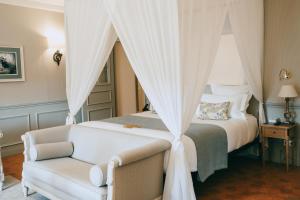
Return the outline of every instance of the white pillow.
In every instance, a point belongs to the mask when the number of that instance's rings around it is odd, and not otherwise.
[[[32,161],[36,161],[50,159],[56,158],[67,157],[71,156],[73,153],[73,144],[70,142],[59,142],[55,143],[50,143],[38,144],[30,146],[30,158]]]
[[[103,186],[106,184],[107,178],[107,164],[102,164],[100,165],[95,165],[90,169],[89,176],[90,180],[92,184],[98,187]]]
[[[248,95],[243,94],[239,95],[232,95],[228,96],[222,95],[224,96],[219,95],[203,94],[201,100],[202,102],[213,103],[219,103],[226,102],[230,102],[229,115],[229,117],[234,118],[242,118],[244,117],[244,113],[241,110],[241,106],[243,99]]]
[[[244,96],[243,101],[242,99],[241,110],[242,112],[246,112],[247,109],[249,105],[249,101],[251,100],[252,95],[250,92],[249,86],[247,85],[225,85],[211,84],[211,88],[212,94],[219,95],[227,95],[225,96],[232,95],[240,95],[245,94],[248,96]]]

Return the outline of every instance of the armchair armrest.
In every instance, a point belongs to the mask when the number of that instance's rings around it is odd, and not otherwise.
[[[139,160],[145,159],[152,156],[169,149],[171,145],[168,141],[163,140],[159,140],[152,143],[146,145],[140,148],[138,148],[122,152],[118,156],[114,156],[111,160],[117,161],[119,167],[120,166],[126,165]]]
[[[163,171],[164,155],[166,150],[170,149],[171,145],[168,141],[162,140],[157,140],[157,141],[136,149],[126,151],[112,158],[108,166],[108,175],[107,179],[108,191],[108,200],[128,200],[133,199],[146,200],[155,199],[159,198],[162,194],[163,188]]]

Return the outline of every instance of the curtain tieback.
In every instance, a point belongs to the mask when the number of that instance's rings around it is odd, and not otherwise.
[[[75,124],[76,124],[76,120],[74,115],[73,114],[69,112],[67,117],[66,120],[66,125]]]
[[[182,136],[181,134],[180,136],[176,136],[172,142],[172,147],[173,149],[177,149],[179,146],[183,145]]]

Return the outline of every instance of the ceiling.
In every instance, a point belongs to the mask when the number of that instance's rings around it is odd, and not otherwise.
[[[64,0],[0,0],[0,3],[8,4],[12,5],[28,7],[34,8],[47,10],[59,12],[63,12],[63,10]]]

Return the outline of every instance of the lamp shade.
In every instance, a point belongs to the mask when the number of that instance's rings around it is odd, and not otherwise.
[[[290,98],[297,97],[298,95],[296,90],[294,86],[292,85],[282,85],[280,91],[278,95],[280,97],[286,98]]]

